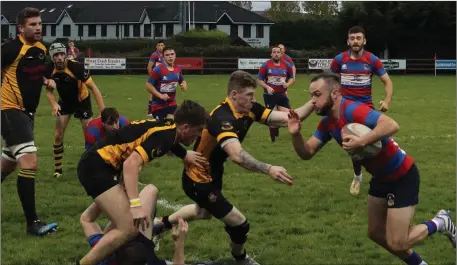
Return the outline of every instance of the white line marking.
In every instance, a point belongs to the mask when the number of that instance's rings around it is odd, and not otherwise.
[[[165,199],[159,199],[157,202],[157,204],[164,207],[172,210],[177,211],[186,205],[177,204],[173,204],[168,201]]]

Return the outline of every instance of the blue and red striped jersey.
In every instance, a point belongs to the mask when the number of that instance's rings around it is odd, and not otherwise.
[[[149,61],[152,62],[153,62],[153,68],[161,64],[163,64],[164,59],[162,54],[160,52],[156,51],[155,52],[151,54]]]
[[[357,59],[352,59],[350,56],[350,50],[338,54],[332,61],[330,70],[341,75],[341,92],[344,98],[365,103],[372,106],[372,77],[374,73],[379,77],[387,73],[380,59],[370,52],[364,50],[361,57]]]
[[[88,124],[85,130],[85,148],[88,149],[94,144],[98,141],[103,138],[105,133],[101,117],[97,117],[99,118],[92,119]],[[130,121],[125,117],[120,115],[119,120],[119,129],[120,129],[130,124]]]
[[[289,55],[285,54],[281,57],[281,60],[283,60],[288,63],[292,66],[294,66],[294,63],[292,59]]]
[[[343,98],[341,103],[339,120],[335,120],[332,116],[324,116],[318,125],[317,129],[313,135],[321,141],[323,145],[333,138],[342,146],[342,138],[341,131],[344,126],[350,123],[360,123],[372,129],[376,126],[378,120],[381,114],[363,103],[350,100]],[[411,167],[414,162],[413,158],[406,154],[390,136],[381,140],[382,144],[382,149],[379,154],[374,157],[365,159],[361,161],[362,166],[374,177],[384,181],[394,181],[404,176]]]
[[[294,78],[293,70],[292,69],[292,65],[283,60],[279,60],[279,65],[276,65],[271,59],[263,63],[259,70],[258,79],[265,81],[267,85],[274,89],[275,93],[281,93],[286,94],[287,89],[282,86],[287,83],[290,78]],[[266,89],[263,93],[267,93]]]
[[[155,97],[152,98],[152,103],[151,107],[153,112],[166,107],[176,105],[176,89],[184,80],[181,67],[175,65],[173,70],[169,70],[164,63],[154,68],[149,78],[148,77],[148,82],[154,86],[159,93],[166,94],[171,98],[167,101],[165,101]]]

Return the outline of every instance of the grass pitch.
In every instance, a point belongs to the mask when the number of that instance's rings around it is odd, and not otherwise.
[[[360,196],[350,196],[349,187],[353,173],[349,157],[332,141],[310,161],[303,161],[294,153],[287,129],[280,129],[280,136],[274,144],[270,142],[267,127],[255,123],[244,141],[243,147],[257,159],[285,167],[294,178],[295,186],[289,187],[275,183],[267,176],[249,172],[229,162],[225,164],[224,195],[250,219],[251,229],[247,245],[248,254],[262,264],[404,264],[366,237],[367,226],[366,206],[369,175],[365,173]],[[55,122],[44,93],[36,116],[35,137],[39,159],[36,187],[36,197],[39,216],[47,222],[58,222],[60,228],[57,233],[43,238],[27,237],[24,217],[16,190],[16,177],[14,173],[2,184],[2,265],[54,265],[73,264],[90,250],[79,224],[79,216],[91,201],[77,179],[76,166],[84,148],[84,140],[79,121],[73,118],[65,135],[63,163],[64,175],[59,180],[52,177],[54,166],[52,146]],[[399,122],[401,128],[395,139],[406,152],[414,157],[421,173],[421,192],[414,222],[418,223],[433,217],[440,208],[450,209],[455,217],[456,194],[455,163],[456,101],[455,76],[393,76],[394,96],[389,115]],[[103,94],[106,106],[114,106],[131,120],[145,118],[148,95],[144,90],[145,76],[118,76],[92,76]],[[222,223],[214,220],[191,222],[185,249],[187,262],[210,260],[231,265],[228,236],[224,231]],[[166,156],[147,165],[141,174],[140,182],[156,184],[160,191],[159,199],[164,199],[174,204],[192,204],[181,189],[181,162],[176,158]],[[188,93],[178,91],[178,101],[189,99],[197,100],[210,111],[224,98],[228,75],[203,76],[187,75]],[[444,236],[437,234],[414,248],[429,264],[455,264],[455,250]],[[310,76],[299,75],[296,83],[289,91],[292,107],[298,107],[310,98],[304,90],[308,87]],[[169,234],[161,243],[158,255],[171,260],[173,248]],[[318,117],[313,114],[303,125],[303,135],[310,137],[317,126]],[[375,77],[374,101],[379,103],[384,94],[382,83]],[[170,214],[172,210],[159,206],[158,215]],[[258,88],[257,99],[263,103],[262,91]],[[98,115],[96,104],[92,98],[94,112]],[[102,218],[101,223],[106,225],[106,219]]]

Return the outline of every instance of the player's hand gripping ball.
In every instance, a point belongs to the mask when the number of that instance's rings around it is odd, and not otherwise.
[[[348,152],[348,153],[353,159],[358,161],[373,157],[377,155],[381,151],[382,147],[381,140],[376,142],[356,149]],[[356,123],[351,123],[344,126],[341,132],[343,139],[347,135],[352,135],[360,137],[365,135],[373,131],[368,127],[362,124]]]

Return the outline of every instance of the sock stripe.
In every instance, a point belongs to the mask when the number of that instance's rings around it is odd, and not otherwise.
[[[36,170],[25,169],[21,169],[18,174],[18,177],[29,178],[35,178]]]

